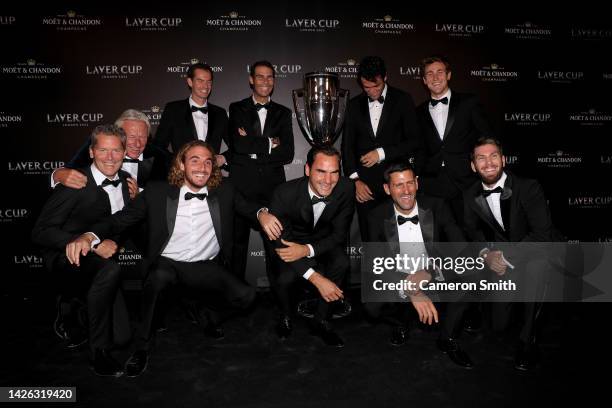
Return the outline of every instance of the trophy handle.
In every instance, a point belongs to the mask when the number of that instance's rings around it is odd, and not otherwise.
[[[346,112],[347,104],[350,97],[350,91],[343,89],[338,89],[337,92],[338,106],[336,126],[335,131],[335,135],[338,135],[341,130],[343,126],[344,121]]]
[[[305,93],[303,89],[297,89],[292,91],[293,100],[295,109],[296,119],[302,131],[310,144],[313,144],[313,138],[309,130],[308,121],[305,108],[304,95]]]

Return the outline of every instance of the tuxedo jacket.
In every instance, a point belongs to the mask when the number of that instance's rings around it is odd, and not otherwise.
[[[52,194],[45,204],[36,222],[32,232],[32,239],[34,243],[41,246],[46,266],[50,269],[57,257],[65,254],[65,247],[68,243],[89,230],[93,225],[111,214],[111,206],[109,197],[102,187],[96,185],[90,167],[77,169],[87,177],[87,185],[81,189],[73,189],[60,184],[54,189]],[[124,204],[128,205],[130,198],[126,180],[130,175],[126,172],[120,170],[118,174],[121,181]],[[117,234],[107,236],[111,239],[119,241]]]
[[[144,265],[148,265],[162,253],[170,239],[175,225],[178,207],[180,188],[165,182],[153,182],[126,207],[112,216],[94,225],[90,231],[94,233],[101,239],[110,235],[118,234],[141,222],[145,222],[148,229]],[[233,220],[236,212],[256,222],[257,206],[247,202],[237,193],[229,180],[224,180],[219,187],[210,190],[206,199],[208,204],[216,237],[220,247],[219,259],[223,265],[231,265],[231,258],[233,243]]]
[[[161,149],[155,145],[148,143],[143,152],[143,159],[138,165],[137,182],[140,188],[146,187],[147,183],[152,180],[165,180],[168,175],[169,163],[170,157],[167,151]],[[90,140],[88,139],[85,143],[66,165],[65,167],[75,169],[88,166],[92,163],[89,153]]]
[[[379,196],[384,196],[383,185],[383,174],[386,163],[395,159],[413,157],[419,159],[417,154],[420,149],[421,139],[413,99],[409,94],[388,85],[387,92],[376,134],[374,134],[370,119],[367,94],[363,93],[351,99],[348,103],[342,139],[343,170],[346,177],[358,171],[359,178],[367,184],[373,192]],[[359,159],[363,154],[378,148],[383,148],[385,153],[385,161],[368,168],[362,166]],[[417,162],[414,167],[418,167]]]
[[[486,199],[482,194],[482,185],[479,180],[464,192],[464,216],[466,232],[472,241],[483,242],[550,242],[553,238],[552,234],[553,228],[550,213],[542,187],[536,180],[518,177],[505,169],[507,176],[500,199],[501,214],[505,229],[501,227],[495,219]]]
[[[154,139],[154,143],[163,150],[167,150],[169,144],[175,154],[184,144],[194,140],[198,140],[198,137],[191,110],[189,99],[185,99],[167,103],[165,107]],[[226,110],[208,102],[208,129],[205,141],[212,146],[217,154],[220,154],[221,142],[224,140],[229,147],[227,137],[227,129],[228,120]],[[229,157],[225,156],[227,160],[230,161]]]
[[[430,257],[458,256],[461,252],[469,255],[470,249],[465,243],[465,235],[454,219],[451,209],[443,199],[418,193],[417,197],[419,225],[427,253]],[[374,209],[370,214],[368,221],[369,237],[373,243],[388,243],[385,256],[393,257],[400,253],[398,224],[393,201],[388,199]],[[394,273],[388,273],[384,275],[386,280],[393,281],[398,280],[398,275]],[[452,271],[440,271],[445,278],[453,279],[457,277]],[[429,273],[433,276],[438,273],[431,269]],[[452,243],[439,246],[436,244],[442,242]]]
[[[313,245],[315,257],[322,255],[335,248],[339,247],[343,248],[346,244],[354,210],[354,184],[346,178],[341,177],[330,195],[330,199],[315,226],[313,208],[308,190],[308,177],[303,177],[286,182],[277,187],[273,193],[270,208],[270,212],[278,217],[283,226],[282,238],[287,241]],[[310,266],[306,258],[290,263],[293,270],[302,276]],[[275,246],[283,246],[279,240]]]
[[[446,195],[435,190],[441,186],[428,184],[427,180],[436,178],[441,171],[443,162],[455,188],[455,192],[466,189],[475,182],[476,178],[470,167],[470,154],[477,140],[483,136],[492,136],[491,129],[483,110],[477,98],[473,95],[452,91],[449,103],[448,115],[444,135],[439,135],[431,116],[429,109],[429,99],[418,106],[417,111],[423,142],[422,158],[420,160],[422,164],[420,186],[424,192],[441,196]],[[453,186],[442,186],[446,188],[453,188]]]
[[[229,133],[231,145],[231,164],[232,168],[231,177],[237,188],[248,198],[253,198],[262,194],[268,197],[276,186],[286,181],[283,165],[291,163],[294,156],[294,140],[293,136],[291,110],[271,100],[267,113],[264,129],[261,129],[259,117],[251,96],[249,97],[237,102],[232,103],[229,108]],[[278,138],[281,144],[269,153],[269,138]],[[241,136],[239,132],[240,127],[245,130],[247,136]],[[251,159],[250,154],[256,154],[258,159]]]

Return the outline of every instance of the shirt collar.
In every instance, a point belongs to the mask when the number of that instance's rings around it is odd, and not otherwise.
[[[502,175],[498,181],[491,187],[486,186],[483,182],[482,185],[484,190],[490,190],[494,189],[499,186],[503,188],[505,184],[505,182],[507,178],[507,174],[504,172],[503,171]]]
[[[197,104],[192,98],[192,96],[189,97],[189,102],[190,106],[194,106],[199,108],[203,107],[207,107],[208,104],[207,100],[205,104],[201,106],[202,105]]]
[[[415,205],[411,211],[408,215],[404,215],[404,214],[399,212],[396,207],[394,202],[393,205],[393,206],[395,214],[395,218],[397,218],[397,216],[401,216],[405,218],[408,217],[412,217],[416,215],[418,215],[418,204],[419,203],[415,202]]]
[[[184,197],[185,193],[190,192],[195,194],[199,194],[204,193],[208,195],[208,190],[207,186],[205,186],[199,190],[195,192],[194,192],[191,190],[185,185],[183,185],[180,190],[180,196],[181,198]]]
[[[314,192],[311,188],[310,183],[308,183],[308,190],[311,201],[313,197],[323,198],[325,197],[321,197],[314,193]]]
[[[92,163],[90,167],[92,174],[97,186],[100,186],[105,179],[115,180],[119,178],[117,173],[113,176],[115,177],[110,178],[106,176],[96,167],[95,163]]]
[[[435,99],[443,99],[445,96],[448,100],[448,102],[450,102],[451,96],[451,90],[452,89],[448,88],[447,92],[438,98]],[[432,107],[430,103],[430,107]],[[440,105],[439,103],[437,106]]]
[[[388,87],[388,85],[385,83],[383,90],[381,94],[381,95],[385,100],[386,98]],[[370,101],[368,98],[368,102],[370,105],[378,101],[376,100]]]

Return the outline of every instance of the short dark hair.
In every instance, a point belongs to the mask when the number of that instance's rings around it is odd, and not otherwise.
[[[421,75],[425,78],[425,70],[428,65],[438,62],[444,64],[446,72],[451,72],[451,67],[449,59],[445,56],[438,54],[428,56],[421,61]]]
[[[396,160],[389,163],[386,167],[384,171],[383,176],[385,183],[388,184],[390,180],[391,173],[401,172],[409,170],[415,175],[415,171],[413,167],[409,161],[404,159],[405,160]]]
[[[261,66],[267,67],[271,69],[273,74],[272,74],[274,78],[275,76],[275,69],[274,67],[269,61],[265,60],[259,60],[261,61],[257,61],[250,66],[250,76],[253,77],[255,76],[255,71],[256,67]]]
[[[493,137],[480,137],[475,144],[471,152],[470,153],[470,159],[473,160],[474,158],[474,153],[475,149],[481,146],[489,144],[495,145],[498,149],[501,155],[503,155],[503,151],[501,143],[499,140]]]
[[[358,80],[362,78],[369,81],[375,81],[376,77],[379,76],[384,79],[387,75],[387,71],[386,66],[384,61],[381,57],[375,56],[365,56],[361,61],[359,67],[357,76]]]
[[[199,63],[192,64],[189,68],[187,72],[187,77],[193,80],[195,73],[196,70],[199,69],[209,72],[211,76],[211,80],[212,80],[214,75],[213,72],[212,68],[207,64],[197,62]]]
[[[90,136],[90,148],[93,149],[97,145],[99,135],[103,135],[112,136],[119,138],[124,150],[125,150],[126,146],[126,135],[124,130],[120,127],[113,124],[102,124],[95,127]]]
[[[315,158],[317,154],[323,154],[327,156],[337,156],[339,161],[341,160],[341,156],[338,150],[332,146],[315,146],[310,149],[307,155],[307,163],[310,168],[314,162]]]

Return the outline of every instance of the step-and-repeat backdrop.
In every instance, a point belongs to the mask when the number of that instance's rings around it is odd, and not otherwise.
[[[302,86],[302,74],[316,70],[339,73],[342,87],[356,95],[360,92],[356,79],[359,60],[366,55],[380,55],[387,62],[389,83],[410,93],[418,104],[428,97],[420,77],[419,60],[432,53],[446,54],[452,62],[452,89],[478,94],[499,137],[504,141],[508,165],[517,173],[539,179],[544,186],[556,224],[570,241],[610,241],[610,211],[612,204],[611,164],[612,106],[609,101],[612,88],[612,64],[607,56],[612,45],[612,26],[594,23],[516,20],[504,23],[459,17],[443,18],[412,14],[402,9],[335,5],[331,2],[315,1],[273,7],[271,2],[202,2],[198,5],[181,8],[156,7],[116,9],[50,6],[18,11],[0,10],[0,35],[3,41],[0,56],[0,158],[3,175],[0,222],[3,240],[2,262],[3,290],[28,292],[45,287],[47,279],[38,250],[30,243],[30,231],[50,191],[49,174],[69,160],[97,124],[112,122],[124,110],[131,107],[147,113],[155,131],[167,102],[189,96],[185,78],[188,66],[197,60],[212,65],[215,75],[211,102],[224,107],[249,95],[248,64],[260,59],[269,59],[276,67],[275,101],[292,108],[291,91]],[[285,169],[289,179],[302,176],[308,145],[294,119],[295,158]],[[255,233],[251,241],[248,278],[253,283],[265,285],[261,242]],[[128,250],[119,255],[125,266],[135,265],[141,255]],[[353,239],[347,250],[355,257],[359,252],[359,242]],[[358,237],[355,224],[351,236]],[[358,280],[358,269],[352,275]]]

